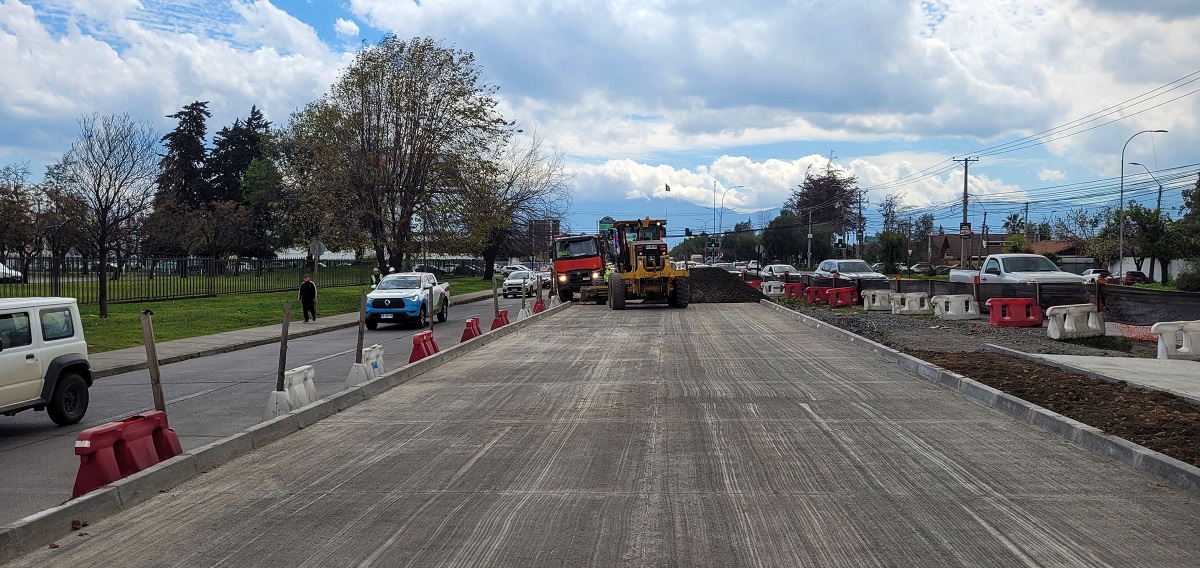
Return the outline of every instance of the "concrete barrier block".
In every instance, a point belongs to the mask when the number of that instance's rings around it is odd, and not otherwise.
[[[193,456],[186,454],[181,454],[149,468],[119,480],[112,485],[120,491],[122,507],[126,508],[150,498],[162,491],[176,486],[194,477],[198,472]]]
[[[302,429],[338,412],[337,403],[329,399],[325,399],[305,407],[292,412],[297,418],[298,427]]]
[[[338,411],[342,411],[366,399],[361,387],[349,388],[330,396],[329,400],[333,401],[337,406]]]
[[[192,456],[195,463],[197,472],[205,472],[247,453],[254,449],[252,436],[242,432],[194,449],[186,453]]]
[[[1157,452],[1146,450],[1139,455],[1137,467],[1142,470],[1153,475],[1166,479],[1173,485],[1194,492],[1200,491],[1200,468]]]
[[[16,554],[12,558],[42,549],[48,544],[73,532],[72,522],[90,523],[117,513],[122,507],[120,492],[114,486],[107,486],[93,491],[60,505],[30,515],[12,523],[9,532],[11,545],[7,551],[0,549],[0,561],[15,550]]]
[[[1135,466],[1139,455],[1138,447],[1125,440],[1105,435],[1102,431],[1090,426],[1081,425],[1075,429],[1076,434],[1074,440],[1079,445],[1089,450],[1129,466]]]
[[[299,428],[296,416],[289,413],[251,427],[245,431],[252,439],[254,448],[261,448],[286,436],[298,430]]]

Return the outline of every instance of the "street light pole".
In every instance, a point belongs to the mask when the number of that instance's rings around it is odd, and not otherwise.
[[[720,211],[718,223],[718,233],[723,235],[723,212],[724,206],[723,204],[725,196],[730,190],[742,188],[745,186],[737,185],[728,188],[722,193],[720,203]]]
[[[1163,185],[1157,179],[1149,169],[1144,164],[1137,162],[1129,162],[1129,165],[1141,166],[1158,186],[1158,191],[1155,211],[1157,216],[1161,214],[1161,198],[1163,189]]]
[[[1127,147],[1134,137],[1143,133],[1164,133],[1169,132],[1166,130],[1144,130],[1136,133],[1129,137],[1122,149],[1121,155],[1120,178],[1120,196],[1117,221],[1119,228],[1119,254],[1118,261],[1122,264],[1118,272],[1123,272],[1124,262],[1124,224],[1125,224],[1123,212],[1124,180],[1124,154]]]

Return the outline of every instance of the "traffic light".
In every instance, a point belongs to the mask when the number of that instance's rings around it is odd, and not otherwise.
[[[707,243],[707,247],[710,248],[718,248],[719,244],[717,240],[715,239],[710,239]]]
[[[835,244],[835,248],[846,248],[846,244],[844,240],[839,239]]]
[[[692,231],[690,228],[685,228],[685,236],[689,237],[693,236]]]

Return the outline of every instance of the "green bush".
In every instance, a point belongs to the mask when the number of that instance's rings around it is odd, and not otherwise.
[[[1177,289],[1181,291],[1194,292],[1200,292],[1200,258],[1189,259],[1189,267],[1185,270],[1180,271],[1174,282]]]

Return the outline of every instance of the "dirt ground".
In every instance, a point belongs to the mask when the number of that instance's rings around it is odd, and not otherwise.
[[[1133,387],[1124,382],[1114,384],[1069,373],[1060,369],[996,353],[984,352],[984,345],[989,343],[1029,353],[1105,356],[1129,356],[1154,357],[1156,346],[1151,342],[1133,341],[1129,352],[1050,340],[1044,328],[1002,328],[989,326],[987,320],[961,321],[941,321],[932,316],[918,317],[866,312],[844,308],[833,310],[823,306],[810,307],[801,303],[781,302],[795,310],[902,351],[1101,430],[1191,464],[1200,467],[1200,406],[1172,394]]]

